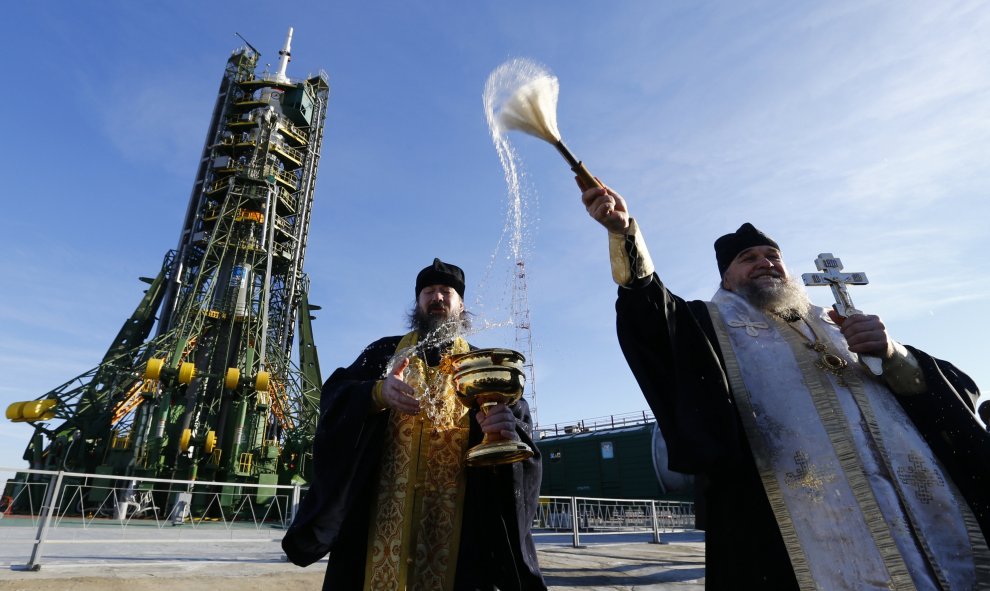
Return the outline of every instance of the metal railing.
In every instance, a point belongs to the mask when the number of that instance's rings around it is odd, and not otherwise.
[[[28,570],[39,570],[46,546],[62,544],[165,544],[178,542],[279,543],[285,530],[291,522],[302,492],[300,485],[284,485],[162,479],[71,472],[0,468],[0,473],[16,472],[17,479],[8,480],[0,506],[0,547],[10,544],[30,544],[32,548],[27,563],[19,567]],[[25,530],[35,530],[33,537],[29,537]]]
[[[535,425],[533,431],[537,440],[545,438],[619,428],[650,424],[656,421],[651,411],[640,411],[566,422],[547,425]]]
[[[580,547],[582,536],[596,536],[637,533],[650,533],[652,543],[661,543],[661,533],[695,529],[694,504],[690,502],[668,501],[649,499],[617,499],[551,496],[540,498],[540,504],[533,526],[533,537],[557,535],[563,532],[569,532],[574,547]]]
[[[212,547],[217,555],[231,552],[229,544],[238,544],[238,556],[282,554],[279,543],[293,517],[304,489],[299,485],[259,484],[165,479],[0,467],[0,483],[6,483],[0,503],[0,563],[16,569],[39,570],[47,549],[56,562],[78,560],[78,556],[110,558],[139,555],[159,561],[179,561],[188,548]],[[534,538],[541,543],[570,543],[580,548],[581,540],[605,535],[649,537],[650,542],[661,543],[661,533],[694,529],[693,503],[644,499],[616,499],[552,496],[541,497],[532,528]]]

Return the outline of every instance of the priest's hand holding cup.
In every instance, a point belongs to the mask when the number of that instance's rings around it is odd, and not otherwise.
[[[415,397],[415,391],[410,385],[405,383],[403,376],[405,370],[409,364],[409,359],[405,358],[388,373],[382,385],[382,399],[386,406],[392,409],[405,414],[417,414],[420,410],[420,402]]]
[[[578,185],[582,190],[582,201],[589,215],[603,226],[610,232],[616,234],[625,234],[630,224],[630,218],[624,198],[606,186],[590,186],[580,177],[576,177]]]
[[[519,439],[516,429],[516,419],[509,406],[503,403],[499,403],[481,410],[476,413],[476,418],[483,432],[501,435],[501,439],[514,440]]]
[[[829,310],[828,313],[830,317],[839,327],[847,342],[849,350],[858,354],[876,357],[887,360],[893,357],[895,350],[893,342],[890,338],[881,319],[877,315],[853,314],[847,317],[843,317],[833,310]]]

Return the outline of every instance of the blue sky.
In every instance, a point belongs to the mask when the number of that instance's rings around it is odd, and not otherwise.
[[[985,341],[990,270],[986,261],[990,138],[990,6],[983,2],[870,1],[804,2],[721,1],[533,2],[58,2],[41,0],[8,6],[0,28],[5,48],[5,123],[0,310],[0,405],[36,397],[94,366],[143,293],[137,277],[155,275],[167,250],[175,247],[223,66],[242,34],[273,66],[288,27],[295,27],[289,77],[328,72],[331,94],[306,264],[318,313],[315,330],[323,374],[352,361],[367,342],[403,331],[416,272],[438,256],[467,270],[467,303],[482,321],[504,323],[509,317],[513,263],[506,236],[507,186],[486,124],[481,95],[489,72],[508,59],[526,57],[548,66],[561,80],[557,119],[564,140],[590,170],[626,196],[644,231],[662,279],[683,298],[709,298],[718,283],[711,242],[749,220],[779,241],[792,273],[811,272],[819,252],[834,252],[853,271],[867,271],[872,284],[852,291],[857,307],[882,316],[894,338],[950,360],[990,390]],[[616,344],[605,232],[586,216],[567,166],[549,145],[519,133],[510,138],[522,162],[527,208],[523,241],[540,422],[546,425],[647,409]],[[32,429],[7,422],[0,424],[0,465],[15,465]],[[514,346],[512,331],[490,330],[473,337],[481,346]],[[818,304],[830,303],[829,290],[811,293]]]

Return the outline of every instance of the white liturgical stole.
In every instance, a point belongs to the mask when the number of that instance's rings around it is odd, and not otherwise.
[[[950,590],[990,589],[990,554],[973,514],[944,470],[883,380],[864,371],[823,308],[813,307],[808,318],[789,324],[772,314],[765,315],[735,293],[720,289],[709,304],[734,399],[801,589],[898,590]]]

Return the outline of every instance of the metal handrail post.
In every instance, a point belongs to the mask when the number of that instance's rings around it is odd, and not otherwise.
[[[52,517],[56,509],[64,473],[65,472],[61,470],[57,472],[54,484],[50,483],[42,509],[45,513],[39,528],[30,560],[24,567],[26,570],[37,571],[41,568],[40,560],[44,543],[47,538]]]
[[[660,537],[658,513],[657,512],[657,503],[655,500],[651,500],[650,504],[651,508],[653,535],[651,543],[660,544],[664,543]]]
[[[301,484],[295,483],[292,491],[290,512],[288,525],[290,526],[294,521],[300,500],[301,496]],[[283,562],[289,562],[289,557],[284,552],[281,554]]]
[[[580,548],[579,519],[577,509],[577,497],[571,497],[571,514],[572,518],[573,548]]]
[[[294,520],[298,506],[300,502],[301,496],[301,484],[296,483],[293,488],[291,500],[291,505],[289,522],[290,526]]]

